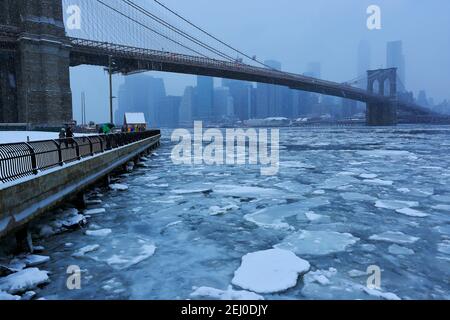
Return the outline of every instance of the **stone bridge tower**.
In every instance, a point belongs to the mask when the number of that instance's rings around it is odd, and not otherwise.
[[[62,0],[2,0],[0,6],[0,27],[6,27],[18,32],[17,39],[13,50],[5,52],[0,48],[0,88],[1,92],[0,113],[0,122],[9,123],[25,123],[31,128],[59,127],[72,119],[72,107],[69,72],[70,62],[70,45],[66,37],[63,19]]]
[[[397,68],[390,68],[386,69],[371,70],[367,71],[368,79],[368,85],[367,90],[372,93],[384,96],[388,99],[388,102],[367,102],[366,121],[369,126],[380,126],[397,125]]]

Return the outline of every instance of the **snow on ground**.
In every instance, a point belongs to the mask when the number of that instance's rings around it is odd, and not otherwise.
[[[59,132],[51,132],[29,131],[0,131],[0,144],[11,143],[23,142],[27,142],[28,137],[32,141],[48,140],[59,139]],[[75,134],[75,136],[82,136],[85,134]]]
[[[227,290],[222,290],[214,288],[208,287],[204,287],[194,288],[195,291],[190,294],[191,297],[196,298],[202,298],[222,300],[247,300],[249,301],[264,300],[264,297],[253,292],[245,291],[233,290],[232,286],[229,286]]]
[[[341,233],[330,231],[309,231],[303,230],[287,236],[283,241],[275,246],[277,248],[290,250],[299,255],[311,255],[315,256],[326,255],[333,253],[345,251],[350,246],[359,241],[359,239],[348,233]]]
[[[264,251],[260,251],[248,254],[243,257],[241,265],[235,272],[232,283],[237,286],[244,289],[259,293],[271,293],[284,291],[296,285],[299,276],[309,271],[310,267],[309,262],[298,257],[290,251],[278,249],[272,249]]]
[[[17,272],[3,278],[0,278],[0,291],[4,291],[13,294],[21,293],[26,291],[31,290],[42,284],[49,283],[48,271],[42,271],[37,268],[29,268]]]
[[[409,244],[414,243],[420,239],[418,237],[410,236],[398,231],[394,232],[395,231],[386,231],[386,232],[379,234],[373,235],[369,237],[370,240],[379,241],[389,242],[399,244]]]

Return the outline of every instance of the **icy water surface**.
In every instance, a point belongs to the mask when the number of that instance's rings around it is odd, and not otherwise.
[[[230,286],[244,255],[274,248],[288,250],[310,263],[310,271],[299,278],[295,286],[277,293],[258,293],[266,299],[365,299],[392,298],[391,292],[401,299],[450,299],[450,127],[400,127],[384,129],[354,128],[327,128],[281,129],[280,173],[272,177],[261,177],[259,167],[215,166],[174,166],[170,159],[171,146],[168,130],[157,153],[132,173],[120,177],[115,191],[102,190],[90,198],[95,200],[89,208],[105,208],[84,213],[91,215],[87,229],[57,235],[38,242],[52,259],[40,268],[50,271],[51,283],[39,292],[39,297],[65,299],[193,299],[191,295],[199,286],[225,290]],[[83,270],[81,289],[70,291],[66,287],[68,265],[78,265]],[[373,264],[381,269],[381,290],[371,291],[366,288],[366,270]],[[211,298],[211,289],[200,297]],[[238,286],[233,284],[233,290],[243,290]]]

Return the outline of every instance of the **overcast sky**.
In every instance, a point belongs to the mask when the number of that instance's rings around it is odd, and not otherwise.
[[[407,0],[275,0],[191,0],[187,1],[173,0],[159,0],[168,6],[232,45],[252,55],[256,55],[260,60],[273,59],[281,61],[283,70],[299,73],[305,72],[308,63],[316,61],[322,63],[322,78],[341,82],[357,77],[357,51],[359,42],[366,39],[372,48],[372,68],[385,67],[386,61],[386,41],[402,40],[406,59],[406,87],[416,93],[423,88],[437,101],[450,98],[450,4],[449,0],[431,0],[427,1]],[[79,119],[80,92],[85,91],[87,96],[88,118],[98,122],[107,120],[108,110],[108,90],[107,77],[102,68],[88,67],[78,67],[71,70],[71,76],[75,118]],[[181,95],[186,85],[195,84],[195,77],[175,74],[163,74],[152,72],[151,74],[165,79],[168,94]],[[382,29],[369,31],[366,26],[367,15],[366,8],[373,3],[381,8]],[[123,76],[116,76],[114,80],[115,91],[123,80]],[[150,2],[153,0],[140,0]]]

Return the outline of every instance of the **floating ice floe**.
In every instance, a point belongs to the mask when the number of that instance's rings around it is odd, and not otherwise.
[[[432,207],[433,209],[441,211],[449,211],[450,213],[450,205],[445,205],[439,204],[441,205],[436,205]]]
[[[368,294],[379,299],[398,299],[398,297],[394,294],[377,290],[366,290],[368,288],[342,275],[334,268],[330,268],[327,270],[318,270],[307,273],[304,277],[304,285],[302,289],[302,294],[306,297],[312,299],[365,299]],[[353,278],[368,276],[361,271],[355,270],[350,270],[349,275]]]
[[[95,245],[89,245],[79,249],[79,250],[72,254],[73,257],[83,257],[88,253],[98,250],[101,247],[97,244],[93,244]]]
[[[317,214],[311,211],[309,211],[305,213],[306,218],[311,222],[318,222],[326,220],[330,219],[329,218],[328,216]]]
[[[265,228],[271,228],[277,230],[289,230],[293,228],[283,219],[291,216],[295,216],[297,213],[291,210],[285,210],[290,206],[286,206],[282,206],[272,207],[260,210],[254,213],[245,215],[244,218],[248,221],[254,223],[259,226]]]
[[[46,256],[32,254],[22,257],[16,258],[11,261],[11,265],[16,265],[16,266],[24,264],[24,268],[27,267],[35,267],[42,264],[46,263],[50,261],[50,257]]]
[[[113,184],[109,185],[109,187],[111,190],[120,191],[125,191],[129,189],[129,187],[128,186],[124,184],[120,184],[116,183],[117,184]]]
[[[450,255],[450,241],[447,240],[442,243],[438,244],[438,250],[441,254],[442,253]]]
[[[341,188],[348,185],[356,185],[359,181],[359,180],[351,176],[342,176],[338,177],[335,177],[328,179],[323,183],[317,186],[321,189],[329,189],[333,190],[336,189]]]
[[[360,178],[367,179],[374,179],[378,177],[378,175],[377,174],[373,174],[366,173],[359,175]]]
[[[87,230],[86,233],[85,231],[86,235],[91,236],[100,237],[104,237],[112,233],[112,230],[110,229],[101,229],[99,230]]]
[[[401,209],[397,209],[396,212],[401,214],[413,217],[425,217],[429,216],[429,215],[420,211],[414,209],[408,208],[403,208]]]
[[[377,208],[381,208],[395,210],[406,208],[417,207],[419,206],[419,203],[414,201],[409,201],[389,200],[379,200],[374,203]]]
[[[8,301],[21,300],[21,297],[17,295],[12,295],[2,291],[0,291],[0,301]]]
[[[344,200],[351,201],[373,201],[377,199],[373,197],[368,195],[355,192],[348,192],[346,193],[342,193],[341,196]]]
[[[245,291],[233,290],[232,286],[229,286],[227,290],[222,290],[214,288],[208,287],[204,287],[194,288],[195,291],[190,294],[191,297],[196,298],[204,298],[222,300],[246,300],[251,301],[260,300],[264,300],[264,297],[253,292]]]
[[[172,190],[172,194],[173,193],[177,195],[182,195],[199,194],[204,194],[211,193],[212,191],[212,189],[208,188],[203,188],[201,189],[184,189]]]
[[[302,184],[294,181],[285,181],[287,182],[283,182],[275,184],[276,187],[281,188],[289,192],[294,193],[299,195],[303,195],[308,193],[312,191],[312,187],[309,185]]]
[[[3,278],[0,278],[0,291],[5,291],[11,294],[15,294],[25,292],[33,289],[40,285],[45,284],[49,282],[48,271],[42,271],[37,268],[29,268],[17,272]]]
[[[388,242],[400,244],[409,244],[417,242],[419,239],[418,237],[410,236],[400,232],[386,231],[388,232],[380,233],[382,234],[373,235],[368,238],[371,240]]]
[[[224,207],[214,206],[210,207],[209,210],[210,215],[214,216],[216,215],[220,215],[224,214],[228,212],[234,211],[239,209],[239,207],[235,205],[228,205]]]
[[[272,293],[284,291],[296,285],[299,276],[309,271],[310,267],[309,262],[298,257],[290,251],[279,249],[269,249],[271,250],[260,251],[248,254],[243,257],[241,265],[235,272],[232,284],[244,289],[259,293]]]
[[[280,244],[275,245],[276,248],[290,250],[300,255],[327,255],[327,254],[345,251],[348,247],[356,243],[360,239],[348,233],[341,233],[330,231],[309,231],[303,230],[287,236]]]
[[[99,199],[92,199],[90,200],[86,200],[86,205],[98,205],[102,204],[103,201]]]
[[[408,151],[398,150],[361,150],[363,151],[358,151],[358,153],[365,156],[381,158],[383,157],[400,158],[406,157],[410,160],[417,160],[418,158],[415,154]]]
[[[450,195],[434,195],[433,197],[432,195],[432,199],[437,201],[446,203],[450,203]]]
[[[396,294],[388,292],[384,292],[376,289],[371,289],[367,287],[364,287],[363,289],[368,295],[386,300],[401,300]]]
[[[125,256],[114,255],[105,261],[108,263],[108,264],[117,269],[120,270],[126,269],[139,263],[153,256],[157,248],[156,246],[152,245],[144,245],[136,256],[131,257]]]
[[[378,179],[366,179],[362,181],[367,184],[369,184],[383,186],[389,186],[393,185],[394,182],[393,181]]]
[[[84,211],[85,216],[86,215],[89,215],[90,216],[99,214],[107,212],[105,208],[97,208],[95,209],[91,209]]]
[[[231,185],[218,185],[214,188],[214,192],[220,195],[243,198],[253,198],[257,199],[262,198],[271,198],[275,199],[280,198],[284,198],[286,195],[286,193],[280,190],[269,188],[265,188],[249,186]]]
[[[367,275],[367,272],[366,272],[359,270],[354,269],[349,271],[348,270],[348,275],[353,278],[364,277],[368,276]]]
[[[413,255],[415,252],[411,249],[400,246],[396,244],[390,245],[388,249],[389,253],[396,255]]]

